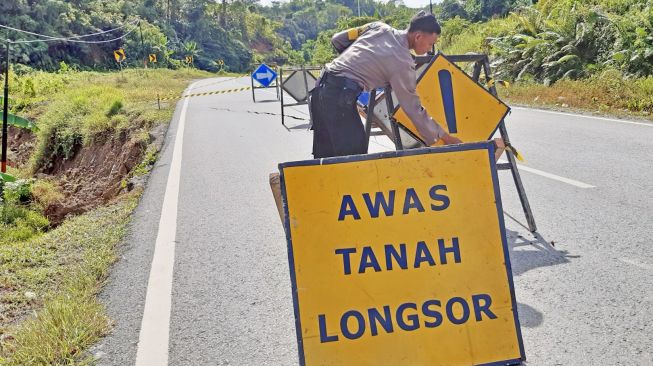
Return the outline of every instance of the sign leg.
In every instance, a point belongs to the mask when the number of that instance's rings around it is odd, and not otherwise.
[[[482,66],[481,61],[477,61],[474,65],[472,78],[474,81],[479,82],[480,75]]]
[[[284,106],[284,104],[283,89],[280,90],[281,117],[282,125],[286,126],[285,125]],[[280,85],[283,85],[283,70],[281,67],[279,71],[279,79]]]
[[[280,89],[279,80],[278,78],[276,79],[275,80],[275,91],[276,89],[277,100],[281,99],[280,98],[279,93]],[[279,72],[279,77],[281,74],[278,69],[277,67],[277,72]]]
[[[255,89],[254,82],[253,78],[249,78],[251,79],[251,83],[252,97],[254,103],[256,103],[255,94]]]
[[[506,150],[506,155],[509,162],[508,164],[512,174],[527,222],[530,232],[536,232],[537,228],[527,196],[520,175],[514,155],[510,150]],[[506,145],[509,145],[509,139],[504,121],[502,121],[499,128],[500,129],[500,133]]]
[[[530,232],[536,232],[537,228],[524,186],[520,176],[515,158],[511,151],[506,150],[506,155],[508,159],[508,165],[513,177],[527,222]],[[506,123],[502,120],[499,126],[499,131],[506,145],[509,146],[510,142],[505,124]],[[482,66],[487,81],[491,80],[491,74],[489,60],[486,56],[483,62]],[[492,94],[496,96],[498,95],[495,85],[491,85],[489,89]]]
[[[371,130],[373,121],[373,117],[375,105],[376,93],[376,89],[373,89],[369,95],[369,100],[367,108],[367,114],[365,123],[366,143],[366,153],[369,147],[369,140],[371,136]]]
[[[390,119],[392,128],[394,141],[396,150],[403,150],[403,147],[399,130],[398,124],[394,116],[394,106],[392,98],[392,92],[391,87],[385,87],[385,98]]]

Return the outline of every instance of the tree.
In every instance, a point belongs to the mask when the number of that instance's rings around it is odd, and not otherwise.
[[[441,20],[454,19],[452,18],[458,17],[464,19],[468,19],[469,16],[462,2],[458,0],[445,0],[438,5],[434,11],[437,17]]]

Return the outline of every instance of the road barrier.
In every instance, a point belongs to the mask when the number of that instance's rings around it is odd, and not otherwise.
[[[161,97],[157,94],[157,100],[158,102],[162,101],[179,100],[179,99],[195,97],[212,95],[239,92],[249,90],[252,88],[250,87],[242,87],[240,88],[229,89],[198,93],[192,93],[179,96],[169,96]]]
[[[281,109],[282,125],[285,125],[285,108],[293,106],[306,105],[309,103],[309,98],[310,92],[315,86],[317,78],[316,74],[322,69],[320,67],[312,66],[300,66],[302,67],[285,68],[281,68],[279,75],[281,90]],[[284,100],[284,91],[293,98],[296,102],[287,104]],[[289,73],[288,75],[284,77],[284,73]]]
[[[275,190],[275,199],[282,195],[284,215],[300,365],[486,365],[490,364],[515,365],[525,359],[510,265],[493,144],[489,142],[312,160],[279,164],[281,192]]]

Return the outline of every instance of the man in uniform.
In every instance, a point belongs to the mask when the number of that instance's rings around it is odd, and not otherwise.
[[[432,14],[421,11],[413,17],[407,30],[397,30],[381,22],[376,22],[335,34],[332,39],[332,43],[340,55],[325,67],[325,71],[312,93],[310,105],[314,131],[313,154],[315,158],[360,154],[367,153],[366,134],[356,107],[357,98],[363,90],[371,90],[390,85],[397,97],[401,106],[417,128],[421,138],[430,146],[440,139],[446,144],[462,143],[459,139],[450,135],[430,117],[422,106],[416,91],[416,79],[415,64],[410,52],[412,49],[418,56],[431,50],[441,32],[440,25]]]

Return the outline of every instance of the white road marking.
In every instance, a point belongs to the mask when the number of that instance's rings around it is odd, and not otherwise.
[[[518,164],[518,168],[521,170],[532,173],[538,175],[574,186],[585,189],[592,188],[596,188],[595,186],[582,182],[572,179],[560,176],[550,173]],[[499,163],[508,163],[504,160],[500,160]]]
[[[653,266],[645,263],[643,263],[635,259],[629,258],[624,258],[626,257],[622,258],[619,258],[620,261],[640,268],[643,269],[649,270],[653,268]]]
[[[172,159],[165,192],[158,231],[148,284],[146,297],[140,332],[135,366],[166,366],[168,362],[169,334],[174,260],[177,218],[179,189],[183,142],[187,108],[190,98],[185,98],[181,112],[176,134]],[[185,93],[189,93],[196,83],[192,83]]]
[[[584,118],[600,120],[619,123],[637,125],[645,126],[649,127],[653,127],[653,123],[638,122],[618,119],[612,118],[598,117],[586,115],[569,113],[561,112],[551,111],[540,109],[520,107],[510,107],[514,110],[524,110],[533,111],[551,114],[562,115],[567,116]]]

